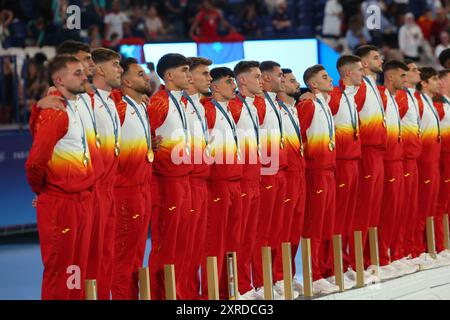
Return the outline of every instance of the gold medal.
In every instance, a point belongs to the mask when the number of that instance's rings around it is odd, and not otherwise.
[[[283,137],[281,137],[280,142],[280,148],[283,149],[284,149],[285,145],[285,138]]]
[[[239,147],[237,150],[237,155],[236,153],[237,157],[238,162],[242,161],[241,160],[241,150]]]
[[[300,147],[300,154],[302,158],[304,155],[304,146],[303,143]]]
[[[88,165],[88,160],[89,160],[88,156],[86,152],[84,152],[83,157],[83,161],[82,161],[84,166],[87,167]]]
[[[359,136],[359,134],[358,130],[355,130],[354,133],[354,139],[357,140],[358,140]]]
[[[399,135],[398,138],[398,143],[400,143],[402,139],[401,135]]]
[[[421,135],[421,130],[419,126],[418,131],[418,137],[422,136]]]
[[[384,115],[383,120],[383,127],[387,128],[386,127],[386,118]]]
[[[120,153],[120,147],[118,142],[116,142],[114,148],[114,153],[116,157],[118,157]]]
[[[101,145],[100,140],[99,134],[96,134],[95,139],[96,137],[96,144],[97,148],[100,148]]]
[[[188,155],[190,155],[191,148],[189,144],[187,144],[185,145],[185,149],[186,155],[190,156]]]
[[[329,150],[332,151],[335,149],[335,144],[333,140],[330,140],[329,145]]]
[[[148,150],[147,155],[147,161],[150,163],[152,163],[154,159],[154,154],[152,150],[150,150],[152,149]]]
[[[206,144],[205,151],[205,153],[207,157],[211,157],[211,149],[209,144]]]
[[[438,138],[438,143],[441,143],[441,136],[439,133]]]
[[[257,149],[258,156],[262,157],[261,156],[262,152],[261,149],[262,151],[261,146],[261,145],[258,144]]]

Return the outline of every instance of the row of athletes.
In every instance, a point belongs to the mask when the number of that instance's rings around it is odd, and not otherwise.
[[[438,73],[431,68],[418,69],[414,62],[391,61],[384,64],[377,48],[372,46],[359,47],[355,56],[342,56],[336,64],[341,78],[337,88],[322,65],[315,65],[304,71],[303,80],[310,90],[297,105],[294,98],[300,87],[292,71],[273,61],[240,61],[233,70],[224,67],[209,69],[212,61],[199,57],[187,58],[179,54],[167,54],[159,60],[156,70],[165,83],[149,100],[149,77],[135,59],[120,60],[119,53],[102,48],[91,51],[83,44],[69,41],[58,47],[58,55],[49,63],[49,72],[55,89],[33,107],[30,123],[33,143],[26,166],[29,183],[37,196],[37,216],[44,271],[42,293],[43,299],[82,299],[84,279],[97,279],[99,299],[136,299],[138,295],[137,270],[143,263],[147,233],[151,229],[151,251],[149,259],[152,299],[164,299],[164,264],[175,264],[177,293],[179,299],[207,298],[205,264],[207,256],[217,256],[220,298],[227,298],[225,252],[237,251],[240,299],[262,299],[264,295],[260,247],[272,247],[275,299],[284,296],[281,243],[290,241],[294,258],[301,236],[312,240],[313,287],[314,293],[331,293],[339,290],[334,282],[331,241],[333,233],[343,235],[345,287],[354,286],[356,277],[352,234],[356,229],[363,232],[367,284],[375,280],[366,241],[369,227],[379,227],[381,279],[387,279],[446,262],[449,254],[443,247],[442,217],[448,207],[450,105],[447,100],[450,78],[448,69]],[[425,254],[425,221],[428,216],[435,216],[438,259]],[[68,266],[80,266],[79,286],[68,286]],[[384,86],[376,86],[377,75],[384,72]],[[302,294],[301,284],[294,278],[294,288],[297,294]]]

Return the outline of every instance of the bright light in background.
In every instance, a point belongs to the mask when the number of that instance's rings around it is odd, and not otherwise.
[[[165,43],[145,44],[143,48],[146,62],[153,62],[155,65],[155,69],[159,59],[164,55],[170,53],[178,53],[183,55],[186,57],[190,57],[197,56],[197,44],[193,42],[189,42],[185,43]]]

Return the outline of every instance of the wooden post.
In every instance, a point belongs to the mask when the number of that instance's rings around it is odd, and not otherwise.
[[[336,285],[339,286],[340,293],[341,292],[345,291],[344,286],[343,268],[342,253],[342,242],[341,235],[333,235],[333,245],[334,267],[335,279]]]
[[[284,282],[284,290],[285,300],[293,300],[293,292],[292,271],[291,250],[291,246],[290,242],[286,242],[288,243],[282,243],[283,274]]]
[[[175,272],[175,268],[173,264],[169,264],[164,266],[165,284],[165,292],[166,300],[176,300],[176,291]]]
[[[226,256],[227,262],[227,272],[229,300],[237,300],[238,298],[238,284],[237,273],[236,252],[227,252]]]
[[[273,285],[272,270],[272,266],[271,247],[266,246],[268,247],[262,247],[261,250],[262,255],[263,271],[264,294],[265,301],[266,300],[273,300]]]
[[[379,280],[379,257],[378,242],[377,231],[377,227],[372,227],[370,228],[369,229],[369,242],[370,248],[371,264],[376,267],[375,274],[375,275]]]
[[[219,300],[219,293],[218,278],[217,261],[217,257],[213,256],[215,257],[207,257],[207,267],[208,289],[208,299],[211,300]]]
[[[365,286],[364,277],[364,262],[363,257],[362,236],[362,232],[360,231],[355,231],[354,234],[355,257],[356,265],[356,285],[359,289],[360,288]]]
[[[304,295],[307,299],[313,297],[312,282],[312,275],[311,252],[311,243],[309,238],[304,238],[306,239],[301,239],[302,261],[303,271],[302,269],[303,275],[303,285]]]
[[[449,222],[449,216],[448,214],[444,214],[443,217],[443,221],[444,227],[443,225],[444,233],[444,248],[448,250],[450,250],[450,241]]]
[[[149,275],[149,271],[148,267],[144,268],[139,268],[139,294],[140,300],[151,300],[150,281]]]
[[[97,300],[97,296],[96,281],[95,279],[91,280],[85,280],[85,292],[86,300]]]
[[[436,257],[435,243],[434,224],[434,217],[432,216],[428,216],[430,217],[427,217],[426,225],[427,241],[428,254],[434,258]]]

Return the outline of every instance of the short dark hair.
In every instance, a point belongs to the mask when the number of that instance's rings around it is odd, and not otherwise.
[[[66,40],[59,45],[56,50],[56,54],[59,55],[65,54],[72,55],[76,55],[79,51],[83,51],[89,53],[91,52],[90,47],[86,44],[78,41],[72,40]]]
[[[367,56],[371,51],[375,51],[378,52],[379,50],[376,46],[370,45],[360,45],[355,51],[355,55],[361,58],[363,58]]]
[[[413,64],[417,63],[416,62],[410,59],[404,59],[404,61],[403,62],[407,65],[415,63]]]
[[[290,74],[294,72],[290,69],[288,68],[287,68],[283,68],[281,69],[283,74]]]
[[[408,66],[404,63],[398,60],[391,60],[383,64],[383,72],[387,72],[393,70],[401,69],[405,71],[409,71],[409,70]]]
[[[303,80],[306,85],[309,86],[308,84],[311,79],[312,78],[321,71],[326,69],[324,67],[324,66],[320,64],[316,64],[306,69],[303,75]]]
[[[49,63],[47,67],[49,77],[52,78],[55,73],[67,67],[67,64],[72,63],[78,63],[81,61],[75,57],[74,56],[65,54],[66,55],[58,55],[53,58]]]
[[[448,68],[441,70],[438,72],[439,79],[443,79],[444,78],[450,73],[450,69]]]
[[[267,72],[274,71],[272,70],[276,67],[280,67],[282,66],[278,63],[274,61],[272,61],[268,60],[270,61],[265,61],[261,62],[259,67],[262,73],[263,72]]]
[[[210,70],[210,75],[212,78],[212,80],[213,82],[219,80],[228,76],[232,78],[236,77],[235,76],[234,72],[229,68],[225,67],[217,67]]]
[[[135,64],[139,64],[138,63],[137,59],[130,57],[127,58],[123,60],[122,60],[120,64],[123,70],[123,75],[125,75],[128,71],[129,70],[131,65]]]
[[[201,65],[208,66],[212,65],[213,62],[210,59],[202,57],[190,57],[186,59],[188,59],[190,63],[190,70],[192,70]]]
[[[153,62],[149,62],[148,61],[147,66],[150,71],[154,71],[155,69],[154,63]]]
[[[438,74],[438,73],[434,68],[430,67],[423,67],[419,69],[421,73],[420,75],[421,81],[428,82],[428,80],[434,76],[437,76]],[[420,81],[417,85],[417,88],[419,91],[422,90],[422,86]]]
[[[165,74],[168,69],[174,68],[186,65],[190,66],[190,61],[183,55],[176,53],[169,53],[164,55],[159,59],[159,60],[156,68],[158,76],[162,79],[163,79]]]
[[[445,66],[447,61],[450,60],[450,48],[446,48],[448,49],[443,50],[439,55],[438,59],[440,63],[444,68]]]
[[[260,64],[258,61],[248,60],[247,61],[243,60],[236,64],[233,71],[234,71],[235,76],[237,77],[241,74],[249,71],[253,68],[259,68]]]
[[[338,58],[336,65],[337,69],[339,70],[343,67],[348,65],[357,63],[361,61],[361,58],[355,55],[344,55]]]
[[[107,48],[97,48],[92,51],[92,58],[95,64],[107,62],[113,60],[119,60],[121,59],[121,55],[115,51]]]

